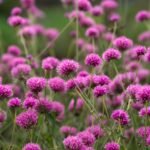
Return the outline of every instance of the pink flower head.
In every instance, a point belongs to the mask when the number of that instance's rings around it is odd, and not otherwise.
[[[8,19],[8,24],[13,27],[16,27],[25,25],[28,21],[28,20],[22,17],[18,16],[10,16]]]
[[[38,120],[38,116],[37,112],[36,112],[33,110],[29,110],[31,109],[28,110],[25,112],[20,113],[16,118],[16,124],[22,128],[27,129],[28,129],[36,125]]]
[[[21,100],[19,98],[15,97],[13,98],[12,98],[8,101],[7,106],[10,108],[14,108],[22,106],[21,105]]]
[[[39,144],[31,143],[29,143],[25,145],[22,149],[23,150],[42,150]]]
[[[79,10],[84,11],[89,11],[91,7],[91,4],[89,0],[77,0],[76,2],[75,0],[75,5],[77,5]]]
[[[95,67],[100,65],[101,63],[102,65],[102,60],[99,55],[95,53],[90,53],[92,54],[88,54],[85,59],[85,64],[91,66]]]
[[[139,128],[136,130],[137,135],[142,138],[145,139],[150,135],[150,127],[148,126],[143,126]]]
[[[100,138],[104,136],[104,130],[98,125],[93,125],[95,126],[91,125],[93,126],[87,127],[89,128],[85,129],[94,135],[96,139]]]
[[[104,148],[106,149],[104,150],[120,150],[120,145],[117,143],[113,141],[108,143],[107,143]]]
[[[147,107],[142,108],[139,112],[139,116],[141,117],[150,116],[150,107],[145,108]]]
[[[46,86],[46,79],[42,77],[32,77],[28,79],[26,83],[28,88],[32,91],[35,92],[41,92]]]
[[[22,11],[23,10],[19,7],[14,7],[11,11],[11,15],[13,16],[17,16],[21,15]]]
[[[150,11],[144,10],[139,11],[136,15],[136,17],[135,17],[137,22],[141,22],[145,21],[150,20]]]
[[[28,76],[30,74],[31,70],[32,70],[30,65],[26,64],[21,64],[17,65],[17,66],[12,68],[11,73],[12,76],[16,78],[18,78],[24,76]]]
[[[117,50],[113,48],[110,48],[105,51],[104,52],[102,56],[103,59],[108,62],[111,60],[116,59],[120,59],[121,57],[121,53]]]
[[[101,5],[104,10],[108,11],[116,9],[118,7],[118,3],[116,1],[112,0],[105,0],[101,2]]]
[[[138,40],[142,42],[150,42],[150,31],[146,31],[142,33],[138,36]]]
[[[86,130],[87,131],[80,132],[77,134],[77,138],[78,136],[82,141],[84,144],[84,145],[89,146],[89,147],[94,145],[95,141],[96,140],[94,135],[90,132]]]
[[[37,103],[36,108],[36,110],[41,113],[46,113],[51,111],[52,109],[52,105],[53,107],[52,101],[48,101],[50,100],[44,98],[40,99]]]
[[[95,97],[100,97],[108,93],[109,91],[107,86],[101,86],[100,85],[96,86],[93,90],[93,93]]]
[[[53,57],[46,57],[48,58],[44,58],[42,61],[42,68],[48,71],[50,71],[56,68],[59,62],[57,58]]]
[[[73,60],[69,59],[64,59],[66,60],[61,61],[58,66],[57,69],[58,74],[63,75],[69,75],[69,74],[77,72],[77,71],[79,68],[79,63]]]
[[[108,85],[110,82],[111,81],[109,77],[105,75],[93,75],[93,80],[92,78],[94,85],[99,85],[103,86],[104,85]]]
[[[24,100],[23,105],[23,106],[25,109],[34,108],[35,108],[38,102],[38,100],[33,97],[28,97]]]
[[[48,84],[51,90],[53,90],[55,92],[64,92],[65,90],[65,82],[62,78],[58,77],[53,77],[55,78],[51,78],[48,80]]]
[[[126,111],[125,111],[121,109],[117,109],[119,110],[114,110],[111,115],[111,118],[118,122],[119,124],[123,125],[127,125],[129,122],[129,116]]]
[[[99,16],[103,15],[104,12],[101,6],[93,6],[95,7],[91,7],[90,11],[93,16]]]
[[[68,137],[64,139],[63,143],[66,149],[69,150],[81,150],[81,148],[82,148],[84,144],[83,144],[81,139],[79,137],[75,136],[68,136]]]
[[[112,13],[110,14],[108,19],[110,19],[108,20],[112,22],[116,22],[120,21],[121,17],[118,13]]]
[[[19,56],[21,53],[21,51],[19,47],[15,45],[11,45],[10,47],[9,45],[7,52],[8,50],[8,53],[12,54],[10,55]]]
[[[85,35],[88,37],[93,38],[98,38],[99,36],[99,32],[97,28],[93,26],[91,27],[89,27],[86,31]]]
[[[50,28],[46,30],[45,33],[45,34],[48,39],[48,40],[53,41],[51,40],[56,40],[59,35],[59,31],[58,30],[53,28]]]
[[[27,9],[28,9],[35,5],[35,0],[21,0],[21,3],[22,7],[26,8]]]
[[[132,47],[133,43],[132,40],[124,36],[122,36],[117,38],[113,41],[113,45],[119,49],[119,50],[124,51]]]
[[[74,127],[66,125],[65,125],[60,128],[60,132],[66,137],[70,135],[75,135],[77,133],[77,129]]]
[[[12,88],[9,86],[0,84],[0,98],[4,98],[2,99],[7,98],[8,98],[12,96],[13,94]]]
[[[149,85],[145,85],[143,86],[142,86],[137,90],[136,95],[136,99],[144,103],[150,101],[150,86]]]

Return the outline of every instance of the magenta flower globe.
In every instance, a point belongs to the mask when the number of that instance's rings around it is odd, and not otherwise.
[[[51,78],[48,80],[48,84],[51,90],[55,92],[64,92],[65,90],[65,82],[62,78],[58,77],[53,77],[55,78]]]
[[[79,63],[73,60],[69,59],[64,59],[66,60],[61,61],[58,66],[57,69],[57,71],[59,75],[66,75],[67,76],[72,73],[76,73],[78,71],[79,67]]]
[[[117,143],[113,141],[108,143],[104,146],[105,150],[120,150],[120,145]]]
[[[92,54],[87,55],[85,59],[85,63],[86,65],[96,67],[102,64],[102,60],[99,55],[95,53],[90,53]]]
[[[117,60],[121,58],[121,53],[117,50],[113,48],[110,48],[105,51],[104,52],[102,56],[103,59],[108,62],[112,60]]]
[[[74,136],[68,136],[68,137],[64,139],[63,143],[66,149],[69,150],[81,150],[81,148],[85,145],[82,143],[82,139],[78,138],[80,137]]]
[[[23,150],[42,150],[39,144],[33,143],[29,143],[25,145],[22,149]]]
[[[36,125],[38,121],[38,115],[36,111],[32,110],[28,110],[25,112],[23,112],[19,114],[16,118],[16,124],[20,127],[25,129],[29,129]]]
[[[26,83],[28,88],[33,92],[37,93],[42,91],[46,86],[47,82],[45,78],[41,77],[32,77],[28,79]]]
[[[111,115],[111,118],[121,125],[127,125],[128,124],[130,119],[129,120],[129,116],[127,112],[121,109],[116,109],[118,110],[114,110]]]
[[[16,108],[21,106],[21,99],[20,99],[16,97],[12,98],[8,101],[7,106],[10,108]]]
[[[54,69],[56,69],[57,66],[59,62],[57,58],[53,57],[48,57],[42,60],[42,68],[45,70],[50,71]]]
[[[121,51],[124,51],[132,47],[133,45],[133,41],[130,39],[124,36],[122,36],[117,38],[113,41],[113,45]]]

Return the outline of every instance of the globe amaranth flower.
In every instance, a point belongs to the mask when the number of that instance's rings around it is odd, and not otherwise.
[[[28,143],[21,149],[24,150],[42,150],[39,144],[33,143]]]
[[[28,88],[33,92],[41,92],[46,86],[46,82],[47,82],[45,78],[41,77],[32,77],[28,79],[26,83]]]
[[[150,107],[146,107],[142,108],[139,112],[139,116],[141,117],[150,116]]]
[[[53,41],[51,40],[56,40],[59,35],[59,31],[58,30],[53,28],[48,28],[50,29],[46,29],[45,34],[45,36],[49,39],[47,40]]]
[[[99,55],[95,53],[90,53],[92,54],[88,54],[85,59],[85,64],[91,66],[95,67],[100,65],[101,63],[102,65],[102,60]]]
[[[8,101],[7,106],[10,108],[16,108],[21,106],[21,99],[17,98],[19,97],[16,97],[12,98]]]
[[[54,102],[47,100],[49,99],[44,98],[40,98],[40,99],[37,104],[35,108],[39,113],[48,113],[52,111],[53,103]]]
[[[137,135],[142,138],[145,139],[150,135],[150,127],[148,126],[142,126],[136,130]]]
[[[29,20],[20,16],[10,16],[8,19],[8,24],[13,27],[16,27],[26,25],[29,23]]]
[[[35,4],[35,0],[21,0],[21,3],[22,7],[28,9],[34,6]]]
[[[53,77],[55,78],[51,78],[48,80],[48,84],[51,90],[53,90],[55,92],[64,92],[65,90],[65,82],[62,78],[58,77]]]
[[[20,113],[16,118],[16,124],[22,128],[27,129],[31,128],[37,124],[38,120],[38,115],[36,111],[34,110],[28,109],[30,110],[28,110],[25,112]]]
[[[142,33],[138,36],[138,40],[141,42],[150,42],[150,31],[146,31]]]
[[[99,36],[99,30],[95,27],[94,26],[87,28],[87,29],[85,33],[86,36],[92,38],[98,38]]]
[[[109,0],[105,0],[101,2],[101,5],[104,10],[108,11],[116,9],[118,7],[118,3],[115,1]]]
[[[142,10],[137,13],[135,18],[137,22],[141,22],[145,21],[150,20],[150,11],[144,10]]]
[[[30,96],[30,97],[25,98],[24,102],[23,103],[23,108],[27,109],[31,108],[35,108],[38,102],[38,100],[33,97]]]
[[[99,85],[104,86],[102,85],[107,85],[111,82],[110,78],[106,75],[93,75],[92,80],[94,85]]]
[[[110,19],[108,20],[112,22],[116,22],[120,21],[121,17],[118,13],[112,13],[110,14],[108,19]]]
[[[103,85],[105,86],[103,86],[99,85],[97,86],[93,89],[93,93],[95,97],[100,97],[108,93],[109,91],[108,86]]]
[[[61,75],[69,75],[69,74],[77,72],[77,71],[79,68],[79,63],[73,60],[69,59],[64,59],[66,60],[61,61],[58,66],[57,69],[58,74]]]
[[[11,15],[13,16],[17,16],[21,15],[22,11],[23,10],[19,7],[14,7],[11,11]]]
[[[121,109],[116,109],[118,110],[114,110],[111,115],[111,118],[115,120],[116,122],[122,125],[127,125],[129,122],[129,116],[127,112]]]
[[[84,11],[89,11],[91,7],[91,4],[89,0],[78,0],[74,2],[76,6],[77,6],[79,10]]]
[[[89,76],[84,77],[80,76],[76,76],[78,77],[74,78],[74,81],[77,89],[82,89],[86,88],[90,85],[91,81],[91,77]]]
[[[56,119],[59,121],[63,120],[64,118],[65,106],[61,103],[57,101],[53,101],[52,104],[52,108],[51,112],[55,115],[56,115]]]
[[[59,62],[57,58],[53,57],[46,57],[48,58],[44,58],[42,61],[42,68],[48,71],[50,71],[56,68]]]
[[[150,101],[150,86],[148,85],[143,85],[145,86],[141,86],[136,93],[136,99],[142,102],[143,103]]]
[[[115,59],[116,60],[121,58],[121,53],[117,50],[113,48],[110,48],[105,51],[104,52],[102,56],[103,59],[108,62],[111,60]]]
[[[66,149],[69,150],[82,150],[82,147],[85,145],[81,142],[83,141],[78,137],[76,136],[68,136],[68,137],[64,139],[63,143]]]
[[[12,96],[13,94],[12,88],[9,86],[8,85],[4,85],[0,84],[0,98],[7,98]]]
[[[150,145],[150,135],[149,135],[146,140],[146,143],[149,147]]]
[[[15,45],[11,45],[12,46],[9,46],[7,51],[10,55],[11,54],[15,56],[17,56],[21,55],[21,51],[19,47]]]
[[[146,54],[146,47],[144,46],[135,46],[135,47],[131,49],[131,50],[134,54],[136,58],[140,58],[142,56]]]
[[[30,65],[26,64],[21,64],[17,65],[17,66],[12,68],[11,73],[12,76],[16,78],[18,78],[24,76],[28,76],[30,73],[32,69]]]
[[[104,146],[105,150],[120,150],[120,145],[117,143],[113,141],[112,141],[108,143]]]
[[[90,12],[93,16],[99,16],[103,15],[104,12],[102,7],[100,6],[93,6],[95,7],[91,7]]]
[[[75,135],[77,133],[77,129],[74,127],[66,125],[65,125],[60,128],[60,132],[66,137],[70,135]]]
[[[124,51],[132,47],[133,45],[133,44],[132,40],[124,36],[122,36],[117,38],[113,41],[113,45],[119,49],[119,50]]]
[[[112,42],[115,38],[115,35],[114,34],[110,32],[107,32],[103,34],[102,38],[108,42]]]
[[[15,67],[20,64],[26,64],[27,60],[23,57],[14,57],[9,63],[9,67],[11,68]]]
[[[83,132],[79,132],[77,135],[77,137],[79,137],[82,141],[84,144],[84,145],[89,146],[89,147],[94,145],[95,141],[96,140],[94,135],[88,131],[81,131]]]
[[[104,130],[98,125],[93,125],[89,127],[86,129],[88,131],[94,135],[96,139],[100,138],[104,136]]]

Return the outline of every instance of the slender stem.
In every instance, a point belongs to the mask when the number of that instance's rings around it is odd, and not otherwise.
[[[47,45],[37,57],[39,57],[45,53],[51,46],[51,44],[52,46],[54,42],[67,30],[65,29],[69,29],[68,28],[72,23],[74,20],[73,18],[72,20],[70,20],[60,32],[58,36],[53,40],[49,43]]]
[[[29,52],[28,54],[28,49],[24,38],[22,34],[21,33],[20,38],[21,42],[23,46],[25,53],[26,56],[28,56]]]
[[[16,124],[15,125],[16,115],[16,111],[15,109],[14,114],[13,125],[11,137],[10,145],[8,149],[9,150],[11,150],[13,144],[12,143],[13,139],[14,141],[15,136],[13,136],[15,132],[15,128]]]

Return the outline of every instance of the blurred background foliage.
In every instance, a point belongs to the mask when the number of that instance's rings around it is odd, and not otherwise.
[[[150,7],[150,0],[118,0],[120,4],[119,11],[122,16],[122,21],[121,23],[123,27],[119,32],[118,34],[123,34],[131,38],[136,41],[139,34],[140,33],[146,29],[146,27],[142,24],[138,24],[136,23],[134,18],[137,11],[144,9],[149,9]],[[54,27],[59,29],[60,30],[66,25],[68,21],[64,16],[65,10],[62,6],[60,0],[36,0],[37,3],[39,8],[43,10],[45,14],[45,18],[41,21],[44,26],[48,28],[50,27]],[[16,34],[14,29],[7,24],[7,19],[10,13],[11,8],[15,6],[19,6],[19,0],[4,0],[4,3],[0,5],[0,38],[2,42],[0,48],[0,52],[6,51],[7,46],[11,44],[18,44],[18,40],[19,39],[15,38],[14,34]],[[65,45],[64,43],[68,44],[70,41],[70,39],[68,35],[69,31],[66,31],[59,39],[57,44],[56,45],[56,52],[60,55],[64,55],[64,53],[69,47],[69,45]],[[98,3],[101,1],[99,0],[94,0],[94,3]]]

